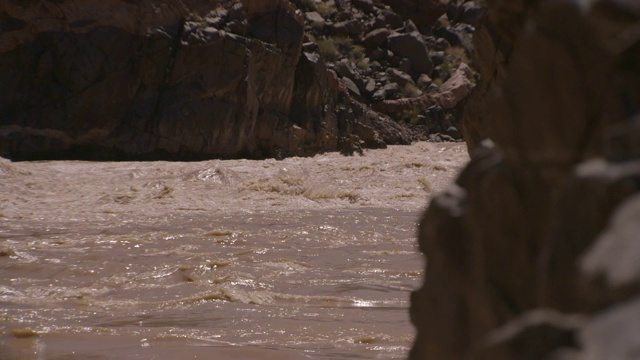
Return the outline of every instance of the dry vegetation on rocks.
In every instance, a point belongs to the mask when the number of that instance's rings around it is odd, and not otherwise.
[[[425,2],[418,6],[430,8],[422,11],[410,11],[406,3],[398,2],[325,0],[320,1],[296,0],[295,4],[304,13],[307,42],[303,46],[305,51],[319,53],[329,69],[333,70],[342,81],[355,99],[403,124],[407,124],[413,131],[415,138],[435,140],[448,140],[461,139],[459,116],[459,105],[474,86],[475,77],[471,69],[456,73],[468,60],[467,48],[475,28],[469,23],[477,23],[479,19],[454,15],[450,21],[445,12],[448,8],[452,13],[462,13],[472,8],[479,15],[482,9],[473,3],[432,5],[436,2]],[[419,16],[430,13],[432,17],[427,21]],[[449,101],[443,103],[435,99],[448,97]]]

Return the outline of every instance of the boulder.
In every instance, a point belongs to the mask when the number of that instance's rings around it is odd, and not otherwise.
[[[387,25],[383,16],[379,15],[365,23],[367,29],[372,30],[382,28],[386,28]]]
[[[410,60],[406,58],[400,58],[400,60],[397,67],[398,67],[398,70],[408,74],[408,73],[412,73],[412,64]]]
[[[420,30],[412,20],[407,20],[405,21],[404,32],[411,33],[419,33],[420,31]]]
[[[376,89],[376,82],[374,79],[370,78],[365,82],[364,88],[364,92],[367,96],[371,96],[375,93]]]
[[[376,62],[379,64],[378,60],[382,60],[386,58],[386,54],[387,54],[386,50],[383,50],[379,48],[375,48],[367,51],[367,55],[372,62]]]
[[[421,74],[423,75],[420,75],[416,83],[417,86],[422,89],[425,90],[433,83],[432,79],[427,75],[425,74]]]
[[[375,101],[382,101],[386,99],[387,97],[386,91],[384,88],[380,88],[376,90],[372,96],[372,100]]]
[[[313,28],[318,29],[322,29],[325,25],[325,20],[318,12],[312,11],[313,12],[309,12],[305,13],[305,18],[307,22],[311,23]]]
[[[474,77],[474,73],[467,64],[461,63],[459,67],[455,70],[448,80],[441,86],[437,94],[432,96],[432,97],[437,105],[442,108],[453,108],[466,98],[475,86]]]
[[[396,83],[389,83],[384,85],[382,89],[383,89],[386,97],[395,97],[399,93],[400,89],[399,85]]]
[[[342,80],[348,90],[355,94],[359,96],[362,96],[358,87],[355,83],[354,81],[347,77],[344,77],[340,80]]]
[[[397,69],[389,68],[388,67],[386,74],[390,82],[397,83],[401,88],[405,86],[407,84],[411,84],[415,85],[411,77],[407,74]]]
[[[342,60],[335,63],[334,65],[334,69],[339,76],[342,77],[347,77],[353,80],[357,78],[359,78],[359,76],[355,71],[353,67],[351,62],[347,59],[342,59]]]
[[[391,29],[398,29],[404,27],[404,21],[402,17],[396,13],[390,10],[380,10],[380,14],[379,16],[381,20],[380,21],[384,24]]]
[[[469,25],[460,24],[453,27],[441,26],[434,30],[434,34],[435,34],[440,38],[446,40],[451,46],[455,46],[462,47],[467,53],[471,54],[473,51],[473,44],[472,35],[474,29],[468,26]]]
[[[433,64],[430,59],[428,49],[418,33],[410,33],[408,34],[394,34],[387,37],[387,47],[397,55],[404,57],[410,60],[412,64],[412,70],[418,74],[425,74],[429,75],[433,69]]]
[[[317,52],[319,49],[318,44],[314,42],[307,42],[303,43],[303,51],[306,52]]]
[[[352,36],[358,36],[362,34],[364,30],[363,24],[359,21],[354,19],[352,20],[348,20],[339,22],[332,25],[332,29],[333,33],[337,35]]]
[[[432,62],[435,66],[438,66],[444,63],[446,59],[446,54],[442,51],[431,51],[429,55]]]
[[[364,46],[368,49],[375,49],[382,46],[386,43],[387,39],[392,33],[389,29],[384,28],[380,28],[372,31],[368,33],[363,37],[362,42]]]

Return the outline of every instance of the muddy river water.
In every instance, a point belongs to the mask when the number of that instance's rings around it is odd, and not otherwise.
[[[419,143],[409,146],[393,146],[383,150],[367,150],[364,156],[344,157],[336,153],[280,161],[218,160],[199,162],[87,162],[75,161],[11,162],[0,158],[0,359],[405,359],[415,331],[408,320],[409,292],[419,284],[424,262],[416,247],[416,223],[431,194],[445,188],[468,159],[464,145]]]

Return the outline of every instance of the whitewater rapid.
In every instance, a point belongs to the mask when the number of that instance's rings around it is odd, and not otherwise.
[[[335,153],[281,160],[215,160],[199,162],[92,162],[74,161],[12,162],[0,158],[0,359],[99,358],[183,359],[190,358],[241,359],[404,359],[414,335],[408,319],[409,292],[418,285],[424,263],[415,243],[416,223],[430,196],[446,187],[469,158],[463,144],[418,143],[411,146],[391,146],[387,149],[365,151],[364,156],[345,157]]]

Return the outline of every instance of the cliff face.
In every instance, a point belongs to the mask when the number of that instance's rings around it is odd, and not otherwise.
[[[488,0],[488,14],[474,36],[474,66],[482,77],[464,107],[465,136],[473,158],[451,189],[433,199],[420,224],[419,244],[428,261],[423,286],[412,294],[411,317],[418,330],[410,359],[622,359],[638,346],[637,337],[612,337],[638,330],[632,319],[640,318],[640,274],[637,259],[640,254],[638,245],[640,153],[638,149],[640,102],[640,38],[636,30],[640,24],[640,9],[634,1],[554,1],[537,2]]]
[[[406,143],[410,140],[403,130],[383,118],[366,115],[366,111],[345,117],[335,111],[336,104],[343,103],[345,108],[357,107],[332,72],[327,72],[322,60],[302,52],[304,32],[301,14],[286,0],[205,1],[201,0],[179,1],[65,0],[61,1],[3,1],[0,5],[0,153],[15,159],[70,157],[100,159],[131,158],[155,158],[256,157],[302,155],[339,149],[350,136],[358,136],[369,147],[383,147],[385,142]]]
[[[470,3],[450,5],[448,0],[433,0],[424,2],[365,0],[184,0],[180,1],[74,0],[43,0],[26,2],[8,1],[0,3],[0,155],[14,159],[72,158],[95,159],[191,159],[219,157],[281,157],[339,150],[347,153],[419,140],[462,140],[460,110],[474,83],[475,73],[465,64],[475,23],[481,8]],[[452,12],[451,21],[440,18],[445,12]]]

